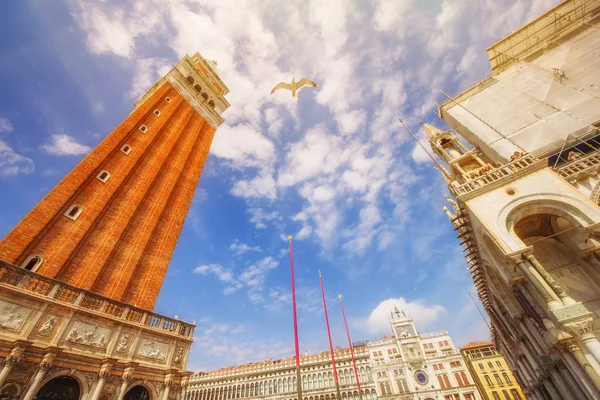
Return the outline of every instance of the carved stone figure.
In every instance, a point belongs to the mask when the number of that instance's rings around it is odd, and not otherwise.
[[[121,353],[126,351],[128,347],[130,338],[132,336],[129,334],[126,334],[122,335],[119,343],[116,350]]]
[[[98,332],[98,325],[94,325],[93,327],[80,331],[75,327],[72,328],[68,335],[66,340],[69,341],[85,345],[93,346],[98,347],[105,347],[107,342],[107,338],[105,334]],[[81,324],[85,326],[87,325]]]
[[[183,347],[178,347],[176,351],[175,357],[174,358],[174,362],[179,363],[177,362],[181,362],[183,354]]]
[[[163,361],[166,359],[166,355],[160,343],[157,343],[153,340],[147,339],[146,341],[138,351],[138,355],[149,358],[158,360],[159,361]]]
[[[25,317],[21,308],[13,304],[3,302],[2,306],[0,308],[0,328],[11,329],[19,329],[24,321]]]
[[[56,316],[50,316],[41,326],[38,330],[37,333],[41,336],[49,336],[53,331],[55,326],[58,319],[58,317]]]

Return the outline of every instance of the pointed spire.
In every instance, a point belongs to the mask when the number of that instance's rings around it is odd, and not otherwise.
[[[394,313],[399,314],[400,313],[397,307],[395,305],[394,307]]]
[[[441,206],[443,210],[447,216],[450,221],[453,221],[456,217],[456,215],[452,214],[446,206],[442,204]]]
[[[452,176],[450,173],[446,168],[441,165],[433,166],[441,172],[444,179],[447,185],[450,186],[454,180],[453,181]]]
[[[444,196],[448,202],[452,207],[454,211],[457,215],[461,214],[460,208],[457,202],[450,196],[446,194]]]
[[[419,123],[421,123],[429,139],[432,139],[443,134],[445,132],[440,130],[429,124],[428,124],[421,120],[419,120]]]

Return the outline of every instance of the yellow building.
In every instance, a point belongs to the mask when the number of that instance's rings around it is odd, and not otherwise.
[[[460,350],[483,398],[487,400],[523,400],[525,397],[522,390],[502,356],[495,349],[493,342],[472,342]]]

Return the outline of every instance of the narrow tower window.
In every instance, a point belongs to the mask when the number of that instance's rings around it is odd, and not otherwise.
[[[157,117],[160,116],[161,112],[157,109],[156,108],[153,112]]]
[[[143,133],[145,134],[148,130],[148,127],[145,125],[140,125],[138,129]]]
[[[194,78],[192,76],[188,76],[187,79],[187,81],[191,84],[195,83],[194,82]]]
[[[103,170],[97,175],[97,179],[105,183],[109,179],[110,175],[111,174],[107,171]]]
[[[43,261],[42,257],[38,255],[31,255],[23,262],[22,267],[27,270],[34,272],[39,268]]]
[[[208,100],[208,96],[209,97],[207,93],[202,93],[202,97],[206,100]]]
[[[64,215],[73,220],[76,220],[80,215],[83,209],[83,207],[79,205],[72,205],[67,211]]]
[[[126,144],[122,146],[121,149],[122,152],[127,155],[131,152],[131,146],[130,146]]]
[[[166,97],[165,100],[167,103],[171,103],[171,98],[170,97]]]
[[[197,83],[194,87],[195,91],[197,92],[201,92],[202,89],[200,85],[198,84]]]
[[[210,106],[214,108],[215,106],[215,102],[212,100],[211,99],[208,103]]]

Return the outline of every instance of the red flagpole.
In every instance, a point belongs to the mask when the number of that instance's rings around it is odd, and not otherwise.
[[[353,350],[353,348],[350,335],[346,318],[342,299],[342,295],[341,294],[337,297],[339,297],[342,313],[346,331],[347,335],[348,342],[351,354],[355,376],[358,387],[359,394],[360,396],[360,390],[361,390],[357,368]]]
[[[334,379],[336,387],[337,393],[337,400],[341,399],[339,384],[335,359],[334,351],[333,349],[331,335],[329,322],[325,296],[322,275],[319,269],[320,284],[322,293],[323,304],[327,330],[330,350],[332,361]]]
[[[294,328],[295,349],[296,355],[296,372],[297,384],[298,400],[302,400],[302,386],[300,370],[300,360],[299,343],[298,334],[297,311],[296,303],[295,286],[294,268],[293,259],[293,254],[292,237],[291,235],[287,237],[289,241],[290,259],[291,283],[293,312]]]

